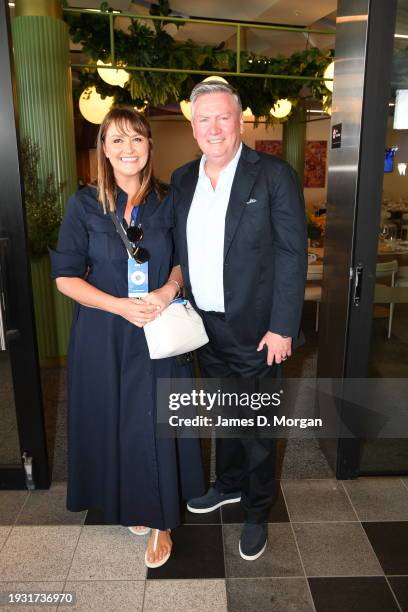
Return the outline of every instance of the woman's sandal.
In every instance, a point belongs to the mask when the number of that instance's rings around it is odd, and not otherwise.
[[[160,560],[156,562],[150,562],[148,559],[148,551],[146,548],[145,557],[145,563],[148,568],[153,568],[151,569],[157,568],[162,566],[167,562],[170,557],[171,553],[171,547],[169,551],[161,560]],[[159,530],[155,529],[153,549],[153,552],[156,552],[158,542]],[[170,533],[170,529],[166,530]]]
[[[141,526],[129,526],[128,528],[134,535],[141,536],[147,535],[150,531],[150,529],[149,527]]]

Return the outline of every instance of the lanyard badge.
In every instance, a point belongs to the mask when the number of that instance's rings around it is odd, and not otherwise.
[[[136,262],[133,258],[128,258],[128,297],[133,298],[141,298],[146,296],[149,292],[148,285],[148,262],[143,263],[141,264]]]

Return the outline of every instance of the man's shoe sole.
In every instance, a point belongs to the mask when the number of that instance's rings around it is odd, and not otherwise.
[[[261,556],[265,550],[267,545],[267,539],[262,549],[257,553],[254,555],[249,556],[242,553],[240,542],[239,543],[239,551],[240,555],[244,560],[251,561],[255,560]]]
[[[187,503],[187,508],[190,512],[199,514],[208,513],[213,511],[224,505],[234,503],[240,502],[241,500],[241,496],[239,496],[239,497],[226,500],[224,500],[210,507],[206,508],[194,508],[188,505]]]

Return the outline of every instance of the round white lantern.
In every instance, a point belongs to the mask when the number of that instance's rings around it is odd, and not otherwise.
[[[215,76],[210,76],[202,80],[204,81],[201,82],[212,81],[216,81],[223,82],[228,84],[228,81],[222,77],[218,75],[213,75]]]
[[[130,75],[127,71],[123,69],[107,68],[96,69],[101,79],[110,85],[123,87],[129,79]],[[98,66],[110,66],[113,64],[109,63],[105,64],[102,60],[98,60],[97,63]]]
[[[327,66],[327,67],[324,72],[323,77],[326,79],[333,79],[334,75],[334,61]],[[333,80],[328,81],[324,81],[325,86],[329,91],[333,92]]]
[[[113,104],[114,98],[108,96],[103,99],[101,97],[97,92],[95,87],[93,86],[85,89],[82,93],[79,100],[79,108],[81,113],[87,121],[96,124],[100,124]]]
[[[180,102],[180,108],[185,118],[189,121],[191,121],[192,117],[191,110],[191,105],[190,101],[184,100]]]
[[[292,103],[287,99],[281,99],[276,102],[276,103],[270,110],[270,114],[276,118],[283,118],[287,116],[291,111],[292,107]]]

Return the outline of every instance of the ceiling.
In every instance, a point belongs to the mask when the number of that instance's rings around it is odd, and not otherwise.
[[[173,12],[178,13],[186,17],[191,16],[214,19],[232,19],[246,21],[258,21],[308,26],[336,10],[338,0],[314,0],[314,2],[305,2],[305,0],[250,0],[207,0],[170,0],[170,5]],[[114,9],[128,12],[141,13],[147,12],[151,2],[143,0],[110,0],[109,4]],[[101,0],[68,0],[68,6],[83,8],[98,8]]]
[[[335,31],[335,10],[337,6],[337,0],[315,0],[309,3],[302,0],[222,0],[170,0],[170,6],[175,16],[196,17],[207,19],[244,21],[310,27]],[[243,30],[242,41],[243,49],[268,56],[279,54],[288,55],[295,51],[304,49],[307,44],[321,48],[330,48],[334,46],[334,36],[306,35],[301,33],[275,32],[252,29]],[[191,39],[200,44],[208,44],[217,45],[224,41],[231,47],[235,46],[235,27],[187,24],[178,30],[174,24],[166,27],[175,39],[180,41]],[[110,0],[110,6],[117,10],[143,15],[149,12],[150,2],[143,0]],[[82,8],[98,8],[101,0],[68,0],[68,6]],[[130,20],[118,19],[117,26],[126,29]]]

